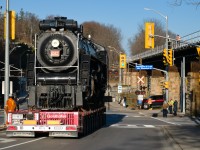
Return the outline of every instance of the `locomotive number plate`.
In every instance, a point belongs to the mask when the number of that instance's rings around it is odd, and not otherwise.
[[[59,57],[60,55],[60,50],[51,50],[50,53],[51,57]]]

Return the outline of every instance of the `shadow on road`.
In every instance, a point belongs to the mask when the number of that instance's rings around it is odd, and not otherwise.
[[[106,114],[106,127],[110,126],[117,123],[121,122],[126,115],[118,114]]]

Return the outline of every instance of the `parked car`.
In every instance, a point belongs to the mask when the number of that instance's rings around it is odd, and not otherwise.
[[[158,107],[162,107],[164,100],[164,99],[163,95],[151,95],[153,96],[148,97],[152,99],[152,108]],[[143,99],[142,104],[142,108],[145,109],[149,109],[148,100],[148,98],[144,98],[146,99]]]

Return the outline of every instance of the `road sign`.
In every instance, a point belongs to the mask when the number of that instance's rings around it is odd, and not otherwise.
[[[142,78],[138,77],[136,78],[138,78],[138,82],[136,83],[141,83],[139,82],[144,83],[143,78],[144,80],[144,76],[140,77]]]
[[[152,70],[153,69],[153,65],[136,65],[136,70]]]
[[[118,86],[118,93],[122,93],[122,86]]]

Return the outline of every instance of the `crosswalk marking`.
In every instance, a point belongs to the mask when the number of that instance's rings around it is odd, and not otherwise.
[[[17,140],[6,138],[0,138],[0,143],[7,143],[16,141]]]
[[[140,125],[126,124],[113,124],[111,125],[110,126],[110,127],[123,128],[155,128],[155,126],[153,125]]]

